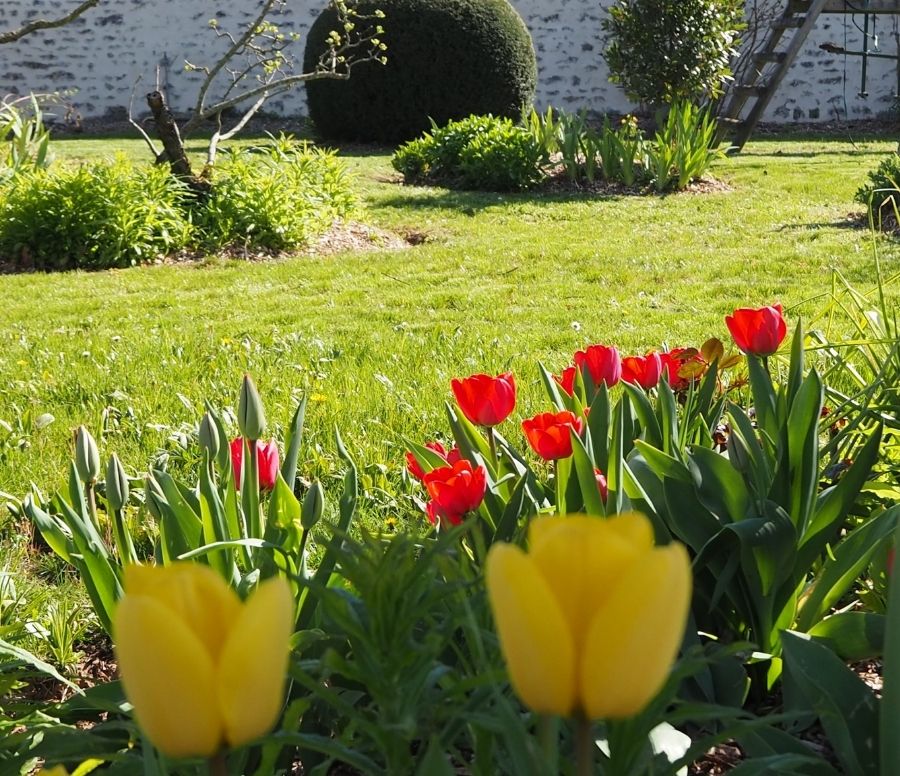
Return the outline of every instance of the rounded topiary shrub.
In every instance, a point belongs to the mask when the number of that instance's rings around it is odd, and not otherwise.
[[[382,39],[387,45],[387,64],[366,61],[353,67],[349,80],[313,80],[306,83],[310,115],[320,133],[326,138],[394,142],[409,139],[429,128],[431,118],[439,125],[474,114],[489,114],[518,118],[523,108],[531,103],[536,85],[536,63],[531,37],[523,21],[507,0],[362,0],[356,8],[361,15],[370,15],[380,8],[384,13]],[[336,14],[330,7],[313,24],[306,43],[304,71],[313,70],[326,47],[326,37],[336,26]]]

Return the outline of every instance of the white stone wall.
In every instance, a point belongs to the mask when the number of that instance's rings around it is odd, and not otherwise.
[[[196,76],[184,71],[185,58],[199,64],[211,61],[220,44],[206,25],[215,16],[223,27],[233,27],[254,12],[258,4],[246,0],[105,0],[69,27],[34,34],[16,43],[0,46],[0,93],[18,93],[74,90],[70,100],[83,116],[98,116],[126,109],[135,80],[142,76],[138,96],[154,86],[158,67],[174,107],[188,109]],[[600,23],[609,0],[512,0],[531,30],[539,62],[538,103],[574,110],[583,107],[598,111],[624,111],[630,106],[619,88],[608,82]],[[793,65],[765,118],[776,121],[809,121],[874,116],[891,108],[897,86],[897,63],[887,60],[870,60],[867,98],[860,97],[860,58],[828,54],[817,47],[826,41],[859,50],[862,37],[849,15],[823,15],[806,49]],[[0,0],[0,30],[12,29],[30,18],[54,15],[73,6],[76,0]],[[288,0],[288,12],[280,19],[283,27],[303,33],[324,6],[324,0]],[[895,54],[898,17],[880,16],[877,23],[880,50]],[[304,113],[303,87],[270,104],[267,109],[289,115]]]

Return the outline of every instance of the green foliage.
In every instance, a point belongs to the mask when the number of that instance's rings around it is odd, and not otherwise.
[[[546,157],[544,150],[529,130],[515,125],[510,119],[489,116],[474,116],[439,127],[433,126],[432,131],[400,147],[392,158],[392,163],[408,182],[436,182],[468,189],[497,191],[523,189],[533,186],[544,177],[539,166]]]
[[[900,207],[900,154],[895,152],[882,159],[876,168],[868,173],[868,183],[864,184],[856,193],[855,200],[866,207],[875,224],[880,228],[886,216],[894,216],[893,223],[897,222],[896,216]]]
[[[717,124],[710,107],[700,107],[686,101],[677,101],[670,106],[663,125],[647,148],[648,167],[652,172],[653,185],[659,193],[671,189],[682,190],[691,182],[699,179],[708,171],[713,162],[724,157],[724,152],[716,147]]]
[[[23,170],[0,187],[0,254],[19,268],[47,270],[123,267],[150,261],[185,247],[191,240],[193,228],[186,211],[187,191],[164,167],[137,168],[120,156],[113,162],[95,162],[75,167]]]
[[[430,119],[440,125],[474,114],[491,114],[514,118],[532,101],[536,83],[536,63],[530,35],[524,23],[507,0],[365,0],[356,10],[365,16],[380,8],[385,13],[383,41],[387,46],[387,64],[369,62],[353,67],[350,80],[323,79],[306,82],[310,114],[319,132],[326,138],[392,142],[411,139],[428,128]],[[307,41],[303,69],[309,73],[327,47],[328,34],[335,28],[336,18],[333,8],[327,10],[313,23]]]
[[[196,220],[204,245],[214,249],[229,245],[248,246],[277,251],[306,244],[314,236],[330,227],[335,219],[348,217],[354,210],[356,201],[345,165],[333,152],[297,143],[283,137],[261,148],[234,151],[215,168],[213,186],[209,197],[199,205]]]
[[[32,95],[26,98],[0,100],[0,180],[26,170],[36,170],[48,167],[53,159],[49,151],[50,132],[43,123],[43,114],[36,96]]]
[[[737,34],[742,27],[743,3],[738,0],[619,0],[609,10],[609,16],[602,24],[610,39],[605,55],[613,81],[620,84],[631,99],[652,106],[672,103],[677,100],[701,101],[721,95],[723,82],[731,76],[729,61],[736,54]]]

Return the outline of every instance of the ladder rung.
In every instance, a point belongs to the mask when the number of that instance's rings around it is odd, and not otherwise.
[[[754,61],[761,64],[764,63],[773,63],[782,64],[786,59],[786,52],[760,52],[753,55]]]
[[[798,17],[782,17],[781,19],[774,21],[771,25],[772,29],[776,30],[793,29],[802,27],[806,21],[806,16],[800,16]]]
[[[760,97],[766,94],[768,89],[767,85],[741,85],[743,84],[733,86],[733,91],[738,95],[745,97]]]

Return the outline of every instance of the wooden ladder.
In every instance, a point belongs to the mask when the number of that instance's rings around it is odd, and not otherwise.
[[[719,141],[730,137],[731,151],[739,151],[747,141],[802,47],[829,0],[789,0],[782,16],[773,22],[761,49],[752,55],[752,61],[742,76],[742,82],[732,86],[723,108],[719,115]]]

